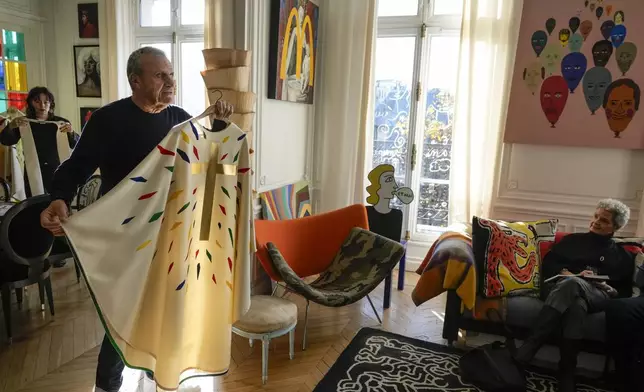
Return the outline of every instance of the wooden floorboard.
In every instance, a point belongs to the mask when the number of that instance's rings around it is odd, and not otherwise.
[[[227,375],[216,378],[201,378],[186,381],[179,391],[203,391],[242,392],[259,390],[296,392],[313,390],[361,327],[374,327],[429,341],[443,342],[441,337],[444,297],[439,297],[418,308],[411,302],[410,293],[417,280],[415,273],[407,273],[405,291],[392,290],[392,307],[382,313],[383,284],[370,295],[383,320],[383,325],[379,324],[368,302],[364,300],[344,308],[328,308],[315,304],[310,305],[307,350],[301,351],[305,301],[292,293],[285,297],[296,303],[299,309],[299,323],[296,332],[296,351],[294,360],[289,360],[287,335],[270,341],[268,385],[261,385],[261,344],[250,347],[247,340],[236,336],[233,339],[230,368]],[[85,285],[76,281],[73,267],[70,262],[66,268],[54,270],[53,277],[56,316],[40,310],[37,286],[28,290],[22,310],[14,309],[14,340],[12,345],[7,344],[5,331],[0,327],[0,392],[92,392],[99,346],[104,334]],[[141,372],[125,369],[123,392],[153,392],[156,388],[142,377]]]

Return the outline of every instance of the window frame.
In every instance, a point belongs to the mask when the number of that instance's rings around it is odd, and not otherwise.
[[[180,106],[182,105],[183,92],[184,88],[182,83],[181,44],[189,42],[204,42],[205,46],[205,37],[204,24],[196,25],[181,25],[181,2],[191,0],[170,0],[170,26],[153,26],[147,27],[141,26],[141,0],[136,1],[135,24],[135,48],[137,49],[146,44],[169,43],[171,46],[171,62],[173,66],[177,89],[176,104]],[[204,98],[207,93],[204,85],[203,90]],[[189,113],[192,115],[197,115],[200,113]],[[208,105],[207,98],[204,103]]]
[[[433,15],[434,0],[419,0],[419,9],[417,15],[403,16],[390,16],[378,17],[377,38],[415,35],[417,37],[413,80],[412,84],[414,92],[419,82],[422,87],[421,95],[426,95],[425,80],[429,71],[429,59],[431,51],[431,36],[460,36],[462,15]],[[449,184],[449,180],[434,180],[422,181],[422,162],[424,125],[424,118],[426,99],[412,100],[410,107],[410,123],[409,128],[407,161],[405,173],[405,186],[411,187],[415,192],[419,193],[421,183],[432,183]],[[446,229],[432,226],[428,232],[417,231],[417,226],[420,195],[416,194],[414,200],[403,208],[403,231],[412,242],[427,243],[432,241]],[[412,171],[412,158],[411,147],[415,144],[417,149],[415,167]],[[373,139],[369,148],[373,149]],[[367,165],[373,165],[370,160]]]

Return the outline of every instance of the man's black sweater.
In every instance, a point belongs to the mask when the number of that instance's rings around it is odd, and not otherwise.
[[[576,275],[585,270],[592,270],[598,275],[608,275],[610,279],[607,283],[617,290],[620,297],[630,297],[632,293],[634,266],[634,256],[622,247],[614,242],[610,236],[603,236],[590,232],[586,233],[576,233],[565,236],[560,242],[554,245],[549,253],[544,257],[542,270],[544,279],[557,275],[564,269]]]
[[[84,128],[80,139],[69,159],[62,163],[55,172],[51,189],[52,200],[61,199],[70,203],[79,186],[83,184],[98,168],[102,178],[101,194],[105,194],[122,180],[149,154],[174,126],[192,118],[187,112],[177,106],[170,106],[158,113],[154,114],[145,112],[135,105],[131,98],[125,98],[107,105],[95,111]]]

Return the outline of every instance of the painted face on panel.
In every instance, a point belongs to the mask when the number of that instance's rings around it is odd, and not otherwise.
[[[545,76],[545,70],[540,63],[535,61],[528,66],[524,70],[523,77],[524,81],[530,92],[534,95],[538,89],[539,86]]]
[[[545,70],[547,76],[552,75],[560,68],[559,66],[561,61],[562,55],[562,50],[561,46],[553,43],[547,45],[542,54],[542,63]]]
[[[380,177],[380,183],[381,187],[377,192],[381,199],[385,199],[389,200],[394,198],[394,193],[397,188],[397,186],[393,172],[383,172]]]
[[[546,32],[541,30],[534,32],[532,36],[532,45],[533,49],[537,56],[541,56],[540,55],[546,46],[548,37]]]
[[[595,43],[592,49],[593,59],[595,66],[606,66],[613,52],[613,47],[610,41],[606,40],[602,40]]]
[[[615,25],[614,21],[609,20],[604,22],[603,22],[601,26],[601,32],[603,37],[607,40],[610,38],[612,29]]]
[[[641,93],[640,88],[632,79],[618,79],[609,86],[605,94],[603,105],[609,126],[614,133],[616,138],[620,137],[620,133],[626,130],[639,108]]]
[[[559,33],[559,40],[562,46],[563,47],[567,46],[571,34],[569,29],[561,29]]]
[[[562,60],[561,70],[569,88],[572,94],[578,86],[587,68],[587,61],[585,55],[578,52],[568,53]]]
[[[569,94],[567,84],[565,80],[562,76],[556,75],[547,78],[542,84],[541,89],[540,98],[542,109],[546,117],[552,128],[554,128],[560,117],[565,107]]]
[[[604,67],[595,67],[588,70],[583,77],[583,90],[587,106],[593,115],[602,105],[606,90],[612,81],[612,76],[609,70]]]
[[[627,33],[626,27],[623,25],[617,25],[612,28],[610,37],[613,45],[615,48],[619,48],[623,43],[626,37]]]
[[[629,71],[637,56],[637,48],[635,44],[631,42],[624,42],[616,51],[616,60],[619,68],[623,76]]]
[[[568,46],[571,52],[580,52],[581,49],[584,41],[583,36],[578,33],[574,33],[570,38]]]
[[[617,11],[614,16],[614,21],[616,25],[620,25],[624,23],[624,12],[620,10],[621,11]]]
[[[591,20],[586,20],[581,23],[580,30],[580,32],[583,37],[585,41],[590,34],[593,28],[593,24]]]

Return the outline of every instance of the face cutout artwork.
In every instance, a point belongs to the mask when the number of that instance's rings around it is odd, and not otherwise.
[[[637,56],[637,48],[635,44],[631,42],[624,42],[616,51],[616,56],[615,56],[618,67],[622,73],[624,75],[629,71]]]
[[[546,30],[547,30],[549,35],[551,35],[554,30],[556,26],[556,20],[553,18],[549,18],[546,22]]]
[[[608,40],[611,36],[611,32],[615,24],[613,21],[609,20],[604,22],[603,22],[601,26],[601,32],[604,39]]]
[[[569,29],[561,29],[559,33],[559,40],[562,46],[562,47],[566,47],[568,44],[569,39],[571,34]]]
[[[559,70],[562,56],[562,50],[561,46],[553,43],[547,45],[543,52],[541,57],[543,66],[546,72],[544,73],[548,76],[552,75]]]
[[[588,9],[589,8],[591,12],[594,12],[597,6],[597,0],[590,0]]]
[[[616,12],[613,19],[616,25],[620,25],[624,23],[625,19],[625,17],[624,12],[620,10]]]
[[[581,23],[580,30],[580,32],[584,40],[585,41],[590,34],[593,28],[593,24],[591,20],[586,20]]]
[[[577,31],[580,26],[581,21],[578,17],[574,17],[569,20],[569,27],[573,34],[577,32]]]
[[[532,47],[537,56],[538,58],[544,49],[547,43],[548,37],[546,32],[541,30],[534,32],[532,36]]]
[[[603,7],[598,7],[596,10],[596,15],[598,20],[600,19],[603,14],[604,10]]]
[[[609,70],[604,67],[595,67],[588,70],[583,77],[583,90],[587,106],[593,115],[603,104],[605,93],[612,80],[612,76]]]
[[[562,76],[555,75],[547,78],[542,84],[540,94],[540,101],[542,109],[546,117],[552,128],[554,128],[564,110],[569,95],[568,88],[566,81]]]
[[[621,133],[625,131],[639,109],[641,94],[640,88],[632,79],[618,79],[609,86],[604,96],[603,106],[609,126],[615,138],[619,138]]]
[[[607,16],[611,16],[612,11],[613,7],[612,5],[607,5],[606,8],[606,12]]]
[[[613,52],[613,47],[610,41],[606,40],[602,40],[595,43],[592,49],[593,61],[595,66],[606,66]]]
[[[543,66],[537,61],[532,63],[524,69],[523,74],[523,79],[530,92],[534,95],[545,76],[545,70]]]
[[[370,185],[366,188],[369,195],[367,198],[367,203],[373,205],[375,210],[380,213],[386,214],[391,211],[390,201],[396,197],[404,204],[408,204],[412,202],[414,197],[413,191],[407,187],[398,187],[394,176],[395,170],[392,165],[382,164],[376,167],[368,174],[368,178]]]
[[[611,35],[610,36],[612,43],[615,48],[619,48],[619,47],[624,41],[626,37],[627,33],[626,27],[623,25],[615,25],[611,31]]]
[[[573,52],[580,52],[581,49],[583,45],[584,40],[582,36],[578,33],[574,33],[570,38],[568,46],[570,51]]]
[[[561,72],[566,81],[571,93],[573,93],[581,81],[587,68],[587,59],[582,53],[576,52],[567,54],[562,60],[561,67]]]

